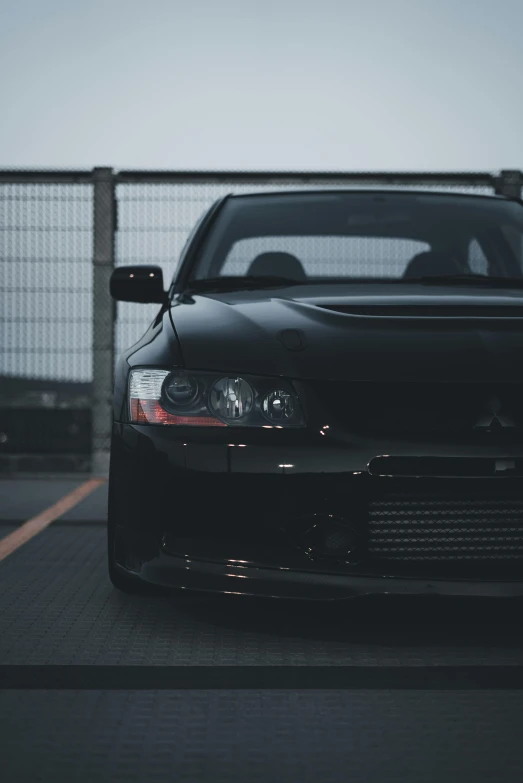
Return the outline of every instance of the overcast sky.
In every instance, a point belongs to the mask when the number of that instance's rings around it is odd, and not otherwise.
[[[90,167],[94,165],[147,168],[420,170],[424,169],[483,170],[523,167],[523,0],[216,0],[0,0],[0,166]]]

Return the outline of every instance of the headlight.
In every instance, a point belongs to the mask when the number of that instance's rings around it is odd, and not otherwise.
[[[262,409],[263,413],[269,421],[279,424],[292,419],[295,412],[295,408],[293,396],[288,391],[281,389],[271,391],[265,395],[262,404]]]
[[[202,372],[189,372],[181,370],[145,369],[131,370],[129,381],[130,421],[137,423],[200,426],[299,427],[304,425],[299,402],[289,382],[276,379]]]
[[[169,374],[165,380],[164,389],[166,397],[175,407],[180,408],[190,407],[194,403],[198,396],[199,390],[197,381],[194,377],[183,372]]]
[[[237,420],[248,415],[252,409],[254,398],[254,393],[249,383],[242,378],[238,377],[226,377],[214,382],[211,388],[209,398],[209,405],[213,413],[228,421],[232,421]]]

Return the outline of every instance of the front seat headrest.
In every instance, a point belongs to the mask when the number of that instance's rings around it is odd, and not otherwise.
[[[253,260],[248,270],[248,275],[257,276],[279,276],[297,280],[304,280],[307,276],[301,262],[294,255],[284,252],[275,252],[266,252],[259,255]]]
[[[462,271],[457,262],[452,256],[444,253],[433,251],[426,251],[414,256],[409,263],[404,273],[403,277],[408,278],[415,278],[427,276],[432,276],[460,274]]]

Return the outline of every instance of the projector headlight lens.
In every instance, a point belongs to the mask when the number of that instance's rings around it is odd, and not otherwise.
[[[175,407],[179,409],[184,409],[191,406],[198,396],[199,391],[198,382],[193,376],[181,371],[171,373],[166,379],[164,386],[164,393],[168,401]]]
[[[248,382],[242,378],[238,377],[224,377],[214,383],[211,388],[209,402],[212,413],[226,420],[237,420],[248,415],[253,407],[254,397],[253,390]]]
[[[272,422],[280,423],[293,418],[295,411],[294,401],[292,395],[287,391],[280,389],[271,391],[265,395],[262,404],[262,410],[267,419]]]

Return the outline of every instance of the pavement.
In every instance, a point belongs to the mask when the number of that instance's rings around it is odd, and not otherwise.
[[[522,781],[521,727],[523,719],[523,627],[520,601],[399,598],[366,598],[335,605],[267,601],[229,596],[187,598],[128,596],[114,591],[107,577],[105,539],[107,484],[101,482],[75,503],[90,476],[15,479],[0,480],[0,543],[17,539],[0,562],[0,778],[3,783],[78,781],[251,781],[326,782],[489,781]],[[44,527],[25,541],[23,524],[36,518]],[[60,513],[42,514],[51,507]]]

